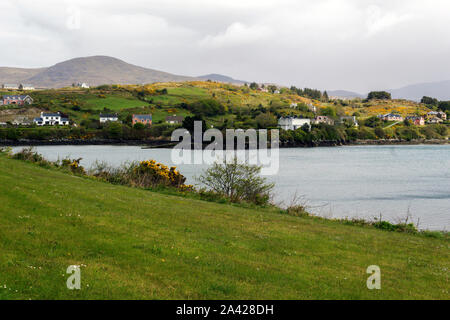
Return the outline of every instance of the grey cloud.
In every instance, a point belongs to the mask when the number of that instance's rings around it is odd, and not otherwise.
[[[0,10],[11,13],[0,21],[0,38],[8,42],[13,50],[1,50],[0,64],[15,66],[46,66],[72,57],[102,54],[114,56],[135,64],[180,74],[195,75],[210,73],[222,73],[241,79],[272,82],[288,85],[307,86],[319,88],[356,90],[362,92],[372,89],[393,88],[416,82],[436,81],[450,79],[450,65],[447,61],[450,50],[450,29],[447,25],[450,8],[449,1],[395,0],[390,1],[372,0],[280,0],[214,0],[175,0],[155,1],[133,0],[124,1],[98,0],[40,0],[2,0]],[[81,29],[69,30],[66,25],[68,14],[67,9],[72,6],[79,8],[81,15]]]

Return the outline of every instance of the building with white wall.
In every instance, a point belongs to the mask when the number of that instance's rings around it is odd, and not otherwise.
[[[39,118],[35,118],[33,121],[36,125],[40,126],[51,125],[49,126],[62,125],[69,125],[69,119],[65,117],[62,116],[60,112],[54,113],[47,113],[41,112],[41,116]]]
[[[284,130],[296,130],[303,127],[305,125],[309,125],[307,126],[311,127],[311,121],[310,119],[306,119],[291,117],[283,117],[279,119],[278,124],[279,127]]]

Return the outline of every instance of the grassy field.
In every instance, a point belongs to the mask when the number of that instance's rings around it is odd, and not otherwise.
[[[59,111],[68,115],[70,119],[79,124],[84,120],[98,120],[98,114],[105,111],[118,113],[122,121],[136,111],[141,112],[152,113],[155,124],[164,121],[166,116],[175,114],[185,116],[191,115],[182,104],[187,104],[206,99],[213,99],[221,103],[226,109],[227,117],[220,115],[206,117],[207,124],[217,127],[223,126],[225,117],[231,123],[236,122],[237,126],[245,127],[256,125],[247,119],[254,117],[252,111],[264,107],[267,112],[274,113],[278,116],[295,116],[311,118],[315,116],[311,110],[314,105],[320,114],[326,109],[334,110],[336,117],[347,115],[357,115],[361,120],[372,116],[394,112],[404,116],[417,114],[424,115],[431,110],[427,106],[415,102],[402,100],[374,100],[365,102],[360,100],[323,102],[302,97],[286,89],[282,89],[280,94],[251,90],[247,87],[227,84],[203,81],[192,82],[181,82],[155,83],[142,86],[134,85],[124,85],[104,86],[88,89],[70,88],[42,90],[33,91],[29,93],[34,100],[33,107],[40,111]],[[18,115],[0,115],[0,121],[9,121]],[[300,104],[300,108],[291,108],[292,103]],[[20,112],[26,112],[25,106]],[[146,110],[136,110],[144,107]],[[0,111],[5,111],[3,106]]]
[[[336,222],[311,218],[299,218],[283,215],[274,209],[251,209],[190,199],[108,184],[39,167],[33,164],[12,160],[0,155],[0,299],[408,299],[449,299],[448,271],[450,267],[449,244],[448,240],[381,231],[367,227],[347,226]],[[81,265],[82,289],[73,291],[66,289],[66,270],[69,265]],[[366,286],[366,268],[370,265],[380,265],[382,274],[382,289],[370,291]]]
[[[143,106],[145,105],[145,103],[136,99],[117,97],[111,96],[113,97],[87,99],[85,102],[85,107],[94,110],[104,110],[104,108],[115,111],[119,111],[123,109],[133,108]]]

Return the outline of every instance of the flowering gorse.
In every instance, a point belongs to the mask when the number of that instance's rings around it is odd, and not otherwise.
[[[163,164],[158,163],[154,160],[149,160],[145,161],[141,161],[138,166],[133,169],[133,175],[139,183],[142,186],[146,187],[162,185],[166,186],[170,186],[178,188],[184,188],[189,187],[184,184],[186,179],[180,172],[176,170],[176,167],[172,167],[170,168]]]

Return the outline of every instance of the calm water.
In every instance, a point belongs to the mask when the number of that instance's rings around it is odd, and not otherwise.
[[[395,222],[403,221],[409,213],[415,223],[419,222],[420,229],[450,230],[450,146],[366,146],[299,149],[280,149],[280,169],[277,175],[269,177],[276,184],[275,193],[275,202],[288,204],[295,195],[301,195],[310,207],[310,211],[325,217],[355,217],[371,219],[382,214],[383,218]],[[49,160],[55,160],[67,157],[77,158],[82,157],[82,166],[89,167],[97,160],[103,160],[113,165],[119,165],[126,161],[152,159],[171,165],[171,149],[143,149],[133,146],[41,146],[36,149]],[[200,174],[206,166],[192,165],[182,165],[178,168],[188,178],[188,182],[195,183],[193,177]]]

